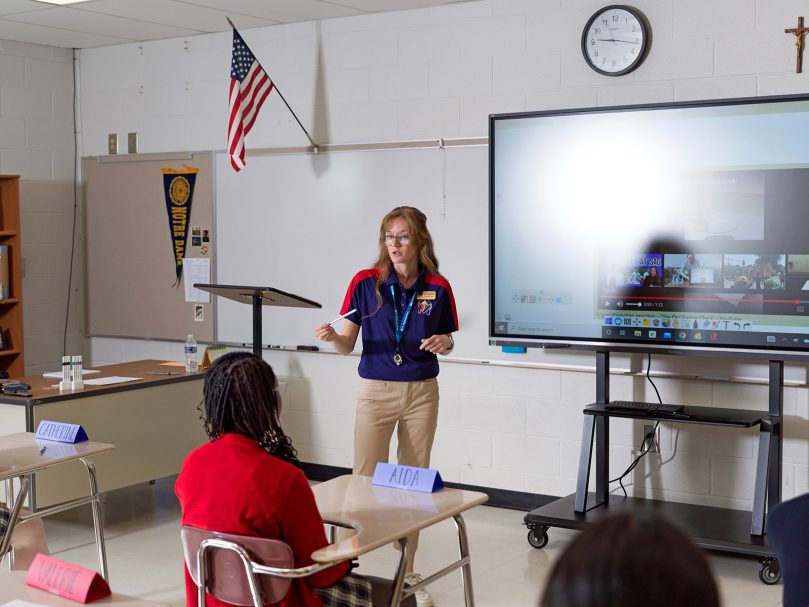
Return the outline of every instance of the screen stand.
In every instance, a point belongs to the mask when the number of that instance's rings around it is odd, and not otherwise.
[[[261,357],[262,321],[263,306],[293,307],[304,308],[322,308],[321,304],[293,294],[287,293],[271,287],[207,284],[195,283],[194,287],[204,291],[242,303],[248,303],[252,305],[252,328],[253,338],[252,345],[254,355]]]
[[[607,515],[616,513],[654,511],[687,529],[696,544],[707,549],[758,557],[762,565],[758,575],[762,581],[780,579],[780,572],[774,551],[766,542],[766,515],[781,499],[783,418],[784,362],[776,360],[769,361],[769,388],[767,409],[741,409],[686,406],[687,419],[680,420],[642,414],[614,414],[638,420],[664,420],[671,423],[708,424],[716,427],[737,428],[759,427],[757,460],[752,513],[741,510],[609,494],[609,471],[607,465],[609,458],[609,418],[613,414],[604,407],[609,400],[609,353],[598,351],[596,355],[596,392],[597,402],[585,408],[576,493],[552,501],[524,515],[524,523],[529,528],[528,541],[534,548],[542,548],[548,544],[548,528],[581,529]],[[590,476],[589,465],[595,451],[596,491],[587,495]]]
[[[769,362],[769,389],[768,393],[769,415],[762,422],[760,426],[755,488],[752,512],[752,535],[761,536],[765,534],[766,513],[781,501],[782,463],[782,448],[783,386],[784,362],[774,360]]]
[[[587,509],[587,502],[590,473],[590,464],[594,444],[603,445],[608,444],[609,436],[609,416],[584,415],[581,447],[577,479],[577,487],[574,508],[575,512],[584,513]],[[596,402],[602,404],[609,402],[609,351],[596,351]],[[601,449],[597,449],[595,461],[596,479],[596,502],[592,507],[606,504],[609,500],[608,481],[608,459]]]

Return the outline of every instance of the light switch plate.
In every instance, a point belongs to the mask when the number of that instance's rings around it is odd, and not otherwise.
[[[108,135],[108,154],[118,154],[118,138],[116,133],[112,133]]]

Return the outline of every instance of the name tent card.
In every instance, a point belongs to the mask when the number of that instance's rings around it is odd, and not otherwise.
[[[428,493],[437,491],[445,487],[438,470],[432,469],[378,462],[376,466],[372,480],[372,485],[384,486]]]
[[[38,553],[32,562],[26,576],[26,584],[81,603],[88,603],[109,596],[111,592],[107,582],[96,572],[41,553]]]
[[[86,432],[80,424],[74,424],[43,420],[39,424],[35,436],[36,439],[40,439],[74,444],[88,440],[88,436]]]
[[[207,347],[204,353],[202,362],[200,366],[203,368],[208,368],[219,357],[227,352],[227,346],[216,346],[212,345]]]

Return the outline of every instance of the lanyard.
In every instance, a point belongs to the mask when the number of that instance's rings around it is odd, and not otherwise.
[[[394,285],[390,285],[390,290],[392,298],[394,311],[394,321],[396,344],[396,353],[400,353],[400,343],[414,302],[416,297],[416,290],[412,295],[403,316],[401,323],[399,321],[399,316],[398,307],[395,294]]]

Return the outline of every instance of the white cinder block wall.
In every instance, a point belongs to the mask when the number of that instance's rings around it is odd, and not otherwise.
[[[26,373],[38,373],[61,358],[65,333],[74,202],[73,50],[2,40],[0,44],[0,173],[20,175],[21,240],[24,264],[23,287],[23,306]],[[67,351],[80,352],[83,345],[81,256],[82,240],[80,230],[77,235],[74,279],[71,288],[71,309],[67,324]]]
[[[635,3],[650,19],[654,40],[648,59],[636,72],[621,78],[601,77],[587,68],[580,54],[580,33],[588,17],[605,3],[594,0],[486,0],[436,8],[246,30],[244,37],[319,142],[338,143],[486,136],[488,113],[805,92],[809,86],[809,74],[795,74],[794,38],[783,33],[806,7],[795,0],[639,0]],[[442,402],[433,462],[449,481],[561,496],[574,490],[581,432],[581,407],[595,399],[595,375],[584,371],[447,363],[441,370]],[[138,131],[142,152],[225,148],[230,38],[228,33],[87,50],[80,53],[84,155],[104,154],[107,133]],[[750,509],[756,449],[755,432],[663,424],[661,455],[647,460],[631,478],[633,493],[688,502]],[[326,354],[267,352],[266,358],[287,381],[284,422],[305,461],[350,467],[358,358]],[[809,490],[809,390],[798,382],[785,390],[784,496]],[[766,386],[726,381],[666,378],[657,381],[664,400],[705,406],[766,408]],[[272,94],[248,138],[248,148],[306,145],[304,137],[277,97]],[[180,359],[181,344],[96,338],[89,341],[95,363],[151,357]],[[640,440],[640,423],[617,419],[612,425],[612,473],[624,470]],[[612,398],[655,399],[644,379],[618,374],[611,381]],[[710,362],[714,374],[733,375],[731,362]],[[345,268],[347,282],[355,268]]]

